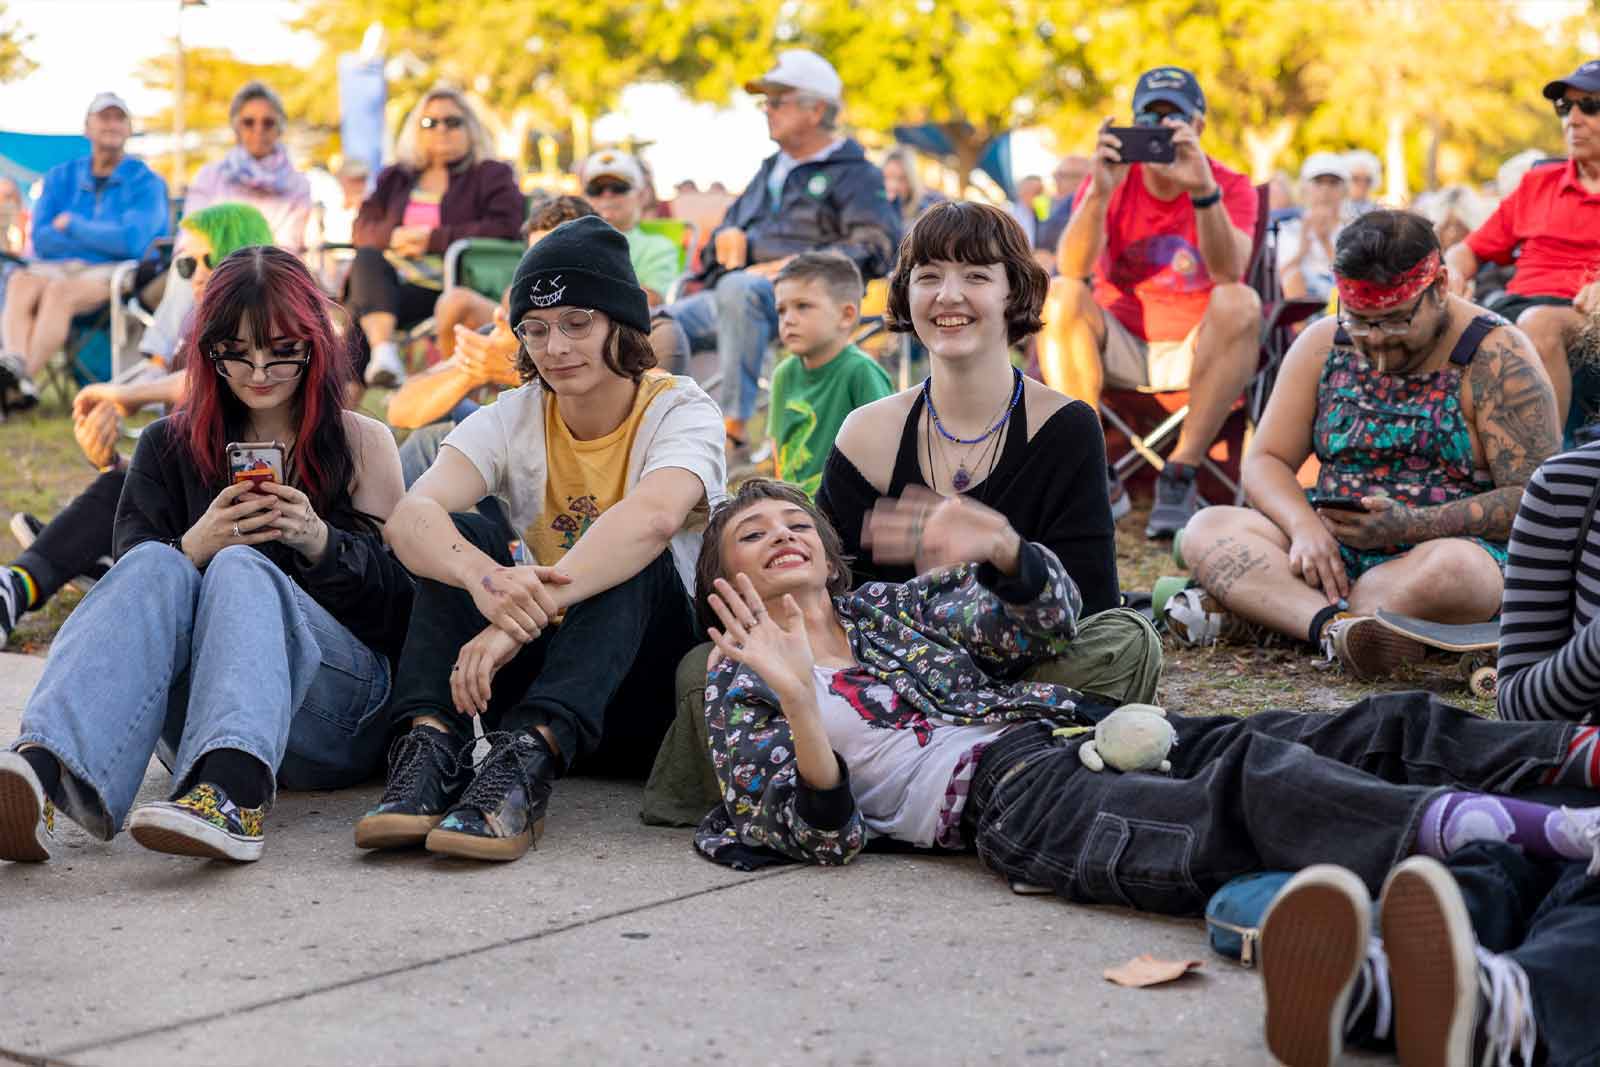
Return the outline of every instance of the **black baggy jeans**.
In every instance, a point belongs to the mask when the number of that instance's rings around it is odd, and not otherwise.
[[[645,777],[675,712],[673,684],[677,662],[696,644],[692,605],[668,550],[633,578],[570,607],[559,625],[548,628],[494,675],[484,730],[529,730],[542,725],[550,728],[558,745],[564,772],[573,768],[632,777]],[[465,589],[419,578],[409,626],[394,685],[393,722],[402,730],[417,716],[434,716],[445,722],[463,744],[473,736],[471,718],[454,710],[449,675],[462,646],[488,624]],[[452,518],[461,535],[503,565],[512,563],[503,527],[476,514],[453,514]]]
[[[1439,702],[1428,693],[1392,693],[1368,698],[1337,714],[1265,711],[1245,719],[1228,716],[1177,718],[1172,774],[1093,772],[1082,766],[1076,751],[1083,738],[1055,739],[1047,722],[1013,727],[983,753],[970,795],[972,837],[982,862],[1010,880],[1045,886],[1075,901],[1121,905],[1167,914],[1197,914],[1217,888],[1237,875],[1262,869],[1299,869],[1317,862],[1337,863],[1361,876],[1375,895],[1391,866],[1411,852],[1417,824],[1428,800],[1445,787],[1505,793],[1535,783],[1541,772],[1558,764],[1575,726],[1567,723],[1509,723],[1484,720]]]
[[[1466,846],[1451,856],[1446,863],[1460,888],[1480,946],[1513,959],[1528,976],[1535,1019],[1548,1064],[1566,1067],[1597,1067],[1600,1063],[1600,1031],[1590,1013],[1595,1002],[1596,955],[1600,952],[1600,878],[1588,876],[1585,863],[1531,860],[1511,844],[1482,842]]]

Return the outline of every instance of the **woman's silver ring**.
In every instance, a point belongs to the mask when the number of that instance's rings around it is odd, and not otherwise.
[[[234,523],[232,529],[232,533],[235,538],[241,538],[242,536],[240,528],[238,523]]]

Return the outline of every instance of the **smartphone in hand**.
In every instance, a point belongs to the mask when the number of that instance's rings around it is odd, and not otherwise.
[[[284,448],[279,442],[231,442],[226,445],[226,451],[230,483],[250,482],[256,485],[265,482],[284,484]]]
[[[1115,136],[1120,142],[1119,154],[1122,162],[1127,163],[1135,162],[1168,164],[1175,161],[1176,151],[1173,142],[1173,128],[1166,126],[1131,126],[1127,127],[1107,127],[1105,132]]]
[[[1359,499],[1319,495],[1312,495],[1308,500],[1313,509],[1363,513],[1367,511]]]

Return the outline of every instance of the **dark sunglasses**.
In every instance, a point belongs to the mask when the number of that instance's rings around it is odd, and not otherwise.
[[[1600,97],[1586,96],[1575,100],[1564,98],[1553,101],[1554,110],[1559,117],[1564,118],[1576,107],[1585,117],[1594,117],[1600,114]]]
[[[427,116],[421,118],[419,124],[421,128],[427,130],[442,125],[447,129],[453,131],[462,128],[466,121],[464,117],[457,115],[449,115],[442,118]]]
[[[214,269],[214,264],[210,253],[206,253],[203,257],[197,258],[193,256],[180,256],[173,261],[173,268],[181,279],[187,280],[192,279],[202,259],[207,269]]]
[[[238,120],[238,124],[243,128],[253,130],[259,125],[263,131],[271,131],[279,125],[276,117],[268,116],[263,118],[247,117]]]
[[[606,180],[601,179],[590,183],[585,188],[586,195],[592,197],[604,195],[615,195],[619,196],[626,195],[632,191],[632,186],[625,182]]]

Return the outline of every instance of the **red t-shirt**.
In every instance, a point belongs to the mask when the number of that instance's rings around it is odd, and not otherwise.
[[[1532,168],[1486,222],[1466,238],[1466,244],[1478,259],[1507,265],[1519,243],[1522,247],[1515,274],[1506,287],[1511,294],[1528,296],[1539,295],[1571,298],[1600,272],[1600,193],[1587,192],[1577,179],[1576,164],[1569,160],[1563,165],[1543,165]]]
[[[1186,193],[1171,200],[1159,200],[1147,190],[1141,174],[1142,164],[1135,163],[1110,199],[1106,220],[1106,244],[1094,270],[1093,291],[1095,302],[1115,316],[1133,335],[1152,341],[1179,340],[1187,336],[1203,317],[1214,284],[1199,251],[1195,211]],[[1233,225],[1247,234],[1254,233],[1258,204],[1256,191],[1248,178],[1207,157],[1223,197],[1222,203]],[[1090,188],[1092,177],[1087,177],[1074,196],[1074,214]]]

